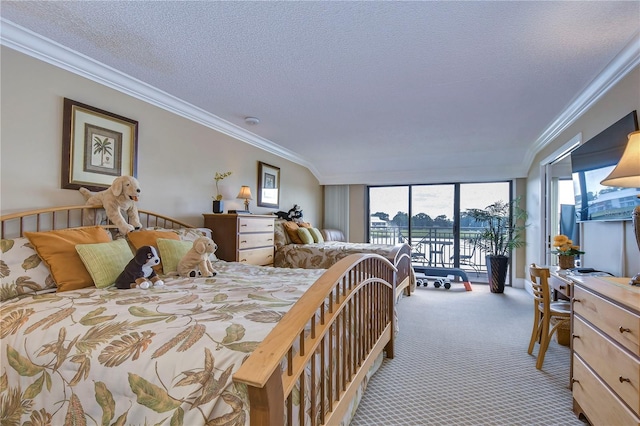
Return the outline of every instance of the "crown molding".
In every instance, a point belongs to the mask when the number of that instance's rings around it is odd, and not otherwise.
[[[640,64],[640,31],[637,31],[625,47],[607,66],[569,105],[547,128],[528,149],[522,164],[524,169],[528,171],[533,163],[535,156],[586,112],[596,102],[623,78]]]
[[[22,53],[83,77],[202,125],[307,168],[319,180],[319,173],[312,164],[291,151],[208,112],[104,64],[5,19],[0,17],[0,44]]]

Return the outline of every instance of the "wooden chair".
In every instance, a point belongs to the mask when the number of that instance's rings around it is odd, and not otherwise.
[[[531,355],[536,341],[540,343],[536,364],[536,369],[541,369],[544,361],[545,354],[552,336],[560,328],[570,328],[570,314],[571,308],[569,302],[551,302],[551,297],[549,283],[550,272],[548,268],[539,267],[531,263],[530,270],[530,276],[533,288],[534,300],[534,319],[530,343],[528,349],[528,354]]]

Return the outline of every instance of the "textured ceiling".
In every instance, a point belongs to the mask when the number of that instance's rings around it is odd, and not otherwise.
[[[544,144],[553,125],[624,49],[639,50],[640,8],[639,1],[417,2],[112,2],[22,2],[2,1],[0,10],[5,26],[14,23],[142,82],[233,125],[285,156],[309,167],[322,183],[412,183],[504,179],[525,175],[534,155]],[[261,123],[253,127],[243,123],[246,116],[260,117]]]

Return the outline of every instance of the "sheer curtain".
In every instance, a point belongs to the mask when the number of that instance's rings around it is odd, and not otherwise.
[[[324,188],[324,228],[330,228],[342,230],[348,241],[349,237],[349,185],[326,185]]]

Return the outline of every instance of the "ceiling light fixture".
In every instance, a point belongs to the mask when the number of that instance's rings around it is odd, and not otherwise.
[[[248,125],[257,125],[260,121],[258,118],[254,117],[245,117],[245,123]]]

